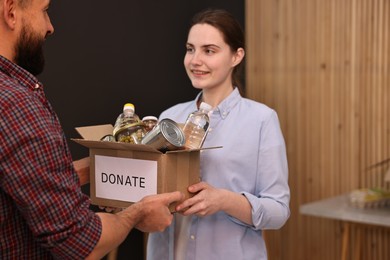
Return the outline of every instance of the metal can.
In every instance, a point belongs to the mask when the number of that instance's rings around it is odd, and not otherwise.
[[[175,150],[184,148],[185,141],[185,137],[183,131],[177,123],[170,119],[162,119],[152,130],[145,135],[141,142],[143,144],[149,145],[160,151]]]

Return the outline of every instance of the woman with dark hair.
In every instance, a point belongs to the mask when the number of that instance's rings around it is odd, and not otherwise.
[[[262,229],[279,229],[284,225],[290,214],[289,206],[290,194],[288,183],[288,170],[285,145],[276,112],[265,105],[241,96],[239,77],[239,69],[242,65],[245,54],[244,34],[239,24],[228,11],[208,9],[195,15],[192,21],[188,35],[184,65],[193,86],[201,91],[194,100],[176,105],[161,113],[160,118],[170,118],[180,123],[184,123],[188,115],[199,107],[200,102],[206,102],[214,108],[210,113],[210,128],[203,147],[224,146],[220,148],[201,151],[201,182],[187,188],[195,195],[176,207],[174,222],[168,229],[160,233],[149,234],[147,259],[235,259],[267,259],[266,247],[262,235]]]

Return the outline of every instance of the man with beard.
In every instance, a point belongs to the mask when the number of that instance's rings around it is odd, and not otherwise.
[[[134,227],[144,231],[161,231],[172,222],[172,216],[167,206],[171,203],[182,199],[183,195],[179,192],[148,196],[117,214],[95,213],[89,210],[89,199],[81,192],[80,181],[71,157],[62,128],[54,111],[45,97],[42,85],[35,76],[42,72],[44,65],[42,46],[46,37],[55,32],[47,12],[51,0],[0,0],[0,259],[71,259],[100,258],[120,244]]]

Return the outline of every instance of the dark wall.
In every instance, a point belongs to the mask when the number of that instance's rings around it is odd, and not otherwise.
[[[157,0],[125,1],[68,0],[64,1],[52,1],[49,13],[56,32],[48,38],[45,47],[46,66],[43,74],[39,76],[45,87],[45,92],[58,114],[67,137],[79,137],[73,127],[99,124],[114,123],[125,102],[135,103],[137,113],[141,117],[147,115],[158,115],[165,109],[177,103],[193,99],[198,92],[192,88],[184,70],[183,63],[188,24],[193,14],[207,7],[215,7],[227,9],[234,14],[244,27],[244,0]],[[134,230],[120,248],[118,259],[143,259],[142,235]],[[70,141],[68,142],[75,160],[88,155],[88,150]]]

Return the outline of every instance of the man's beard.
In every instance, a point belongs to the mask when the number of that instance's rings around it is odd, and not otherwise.
[[[32,30],[29,26],[25,25],[22,29],[18,40],[15,47],[15,52],[16,54],[15,59],[15,63],[17,64],[35,76],[39,75],[43,71],[45,62],[43,52],[43,48],[44,38],[40,38],[38,35],[34,34]]]

